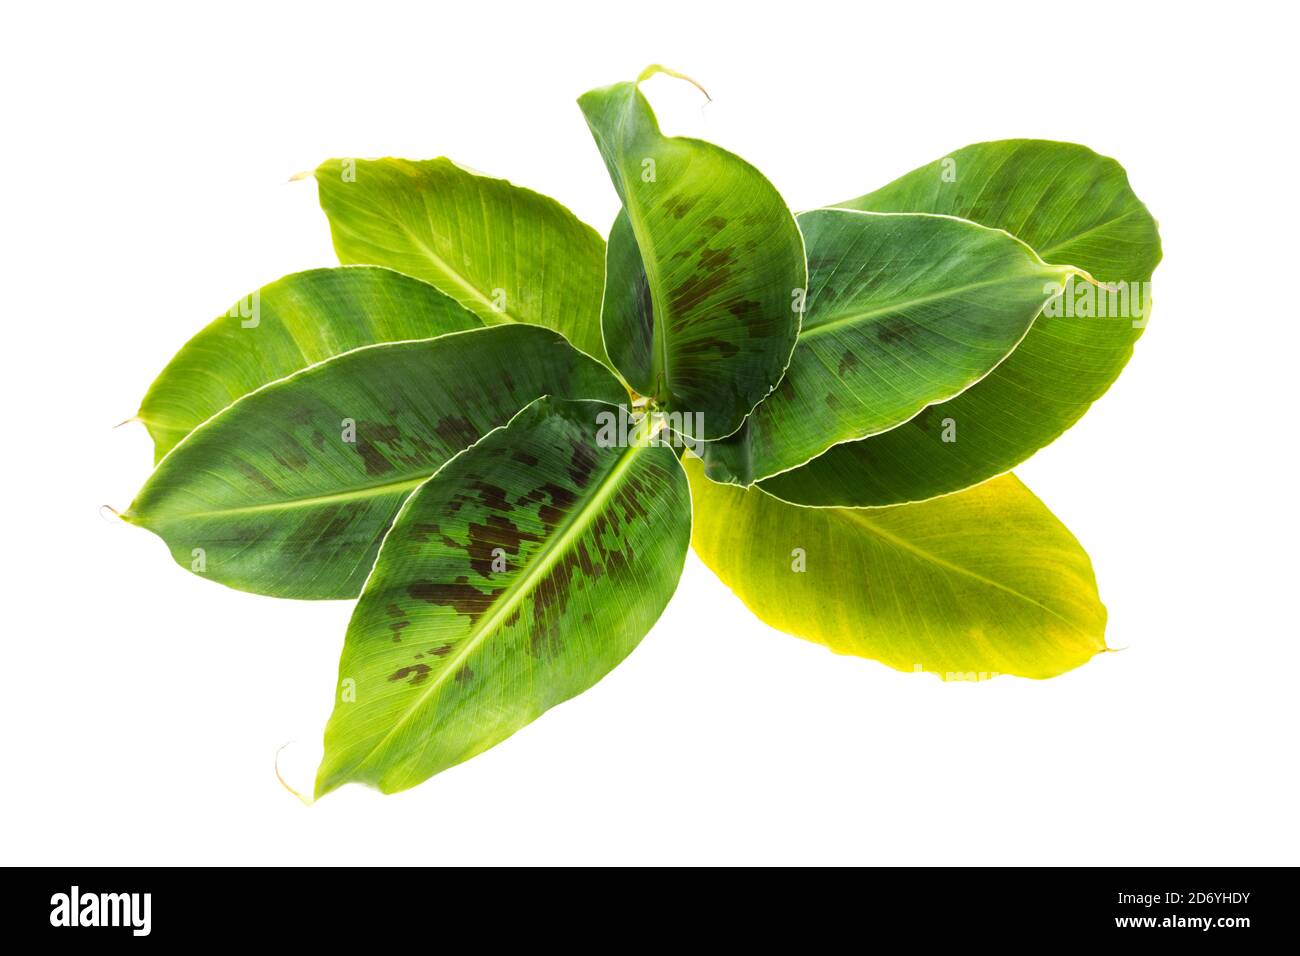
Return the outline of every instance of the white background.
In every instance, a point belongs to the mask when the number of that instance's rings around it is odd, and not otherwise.
[[[1298,864],[1295,454],[1296,260],[1295,23],[1279,7],[1116,4],[771,4],[601,2],[588,9],[537,3],[356,3],[38,6],[9,9],[3,42],[4,495],[1,860],[18,863],[777,863]],[[1110,614],[1109,645],[1122,648],[1056,680],[947,684],[831,653],[763,626],[692,555],[674,602],[631,658],[589,693],[552,711],[496,749],[399,796],[349,786],[307,809],[275,781],[275,751],[290,782],[309,790],[350,605],[275,601],[230,591],[179,569],[153,535],[100,516],[101,504],[124,508],[150,469],[150,445],[140,425],[118,428],[172,352],[237,297],[285,273],[333,262],[313,183],[286,180],[329,156],[447,156],[557,197],[603,233],[617,203],[573,98],[588,88],[631,77],[652,61],[696,76],[714,99],[660,77],[646,86],[668,132],[705,136],[756,163],[797,210],[857,195],[969,142],[1024,135],[1082,142],[1119,159],[1160,223],[1166,256],[1155,277],[1155,314],[1124,376],[1073,430],[1018,471],[1089,549]]]

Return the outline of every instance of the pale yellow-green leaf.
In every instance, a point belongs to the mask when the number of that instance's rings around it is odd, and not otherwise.
[[[790,505],[754,487],[744,489],[708,480],[698,459],[685,460],[695,507],[693,543],[702,560],[767,624],[842,653],[875,659],[899,670],[932,672],[948,679],[977,679],[1001,673],[1044,679],[1077,667],[1105,648],[1106,611],[1099,598],[1090,560],[1076,539],[1018,479],[1008,474],[960,493],[920,503],[873,509],[818,508]]]
[[[586,354],[606,361],[599,323],[604,270],[604,243],[600,236],[558,201],[507,181],[469,170],[445,158],[414,160],[388,158],[371,160],[329,159],[315,171],[321,206],[329,220],[335,249],[342,263],[382,265],[429,282],[489,324],[517,322],[553,328]]]

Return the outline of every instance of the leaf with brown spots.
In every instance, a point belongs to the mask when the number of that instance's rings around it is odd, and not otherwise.
[[[800,336],[781,386],[757,407],[737,434],[704,447],[709,478],[743,485],[796,468],[835,445],[883,432],[903,423],[926,406],[953,397],[987,375],[1017,346],[1046,302],[1059,295],[1065,279],[1078,271],[1069,266],[1047,266],[1030,248],[1008,234],[956,218],[916,214],[880,214],[827,208],[799,215],[811,264],[806,312]]]
[[[192,430],[242,396],[262,386],[351,349],[382,342],[421,339],[482,326],[482,322],[453,299],[425,283],[380,267],[348,267],[312,270],[286,276],[247,295],[187,342],[152,384],[136,414],[154,440],[156,462]],[[280,449],[286,461],[305,467],[309,458],[304,442]],[[323,433],[305,438],[319,449]]]
[[[690,495],[675,451],[663,446],[604,447],[596,443],[601,415],[612,407],[597,403],[540,399],[449,463],[407,500],[385,541],[350,623],[338,675],[357,692],[339,699],[325,732],[325,754],[315,786],[318,796],[348,782],[362,782],[389,792],[405,789],[496,744],[550,708],[590,687],[631,652],[660,614],[676,587],[691,535]],[[399,644],[391,640],[394,610],[406,621]]]
[[[384,344],[353,350],[250,393],[189,434],[159,464],[123,518],[160,534],[181,566],[195,570],[194,549],[202,549],[201,575],[237,588],[286,598],[355,598],[372,565],[382,537],[404,499],[447,460],[544,394],[618,402],[626,393],[608,369],[570,346],[558,333],[531,325],[507,325],[472,330],[420,341]],[[485,484],[478,493],[495,502],[499,492]],[[433,537],[438,522],[418,530]]]
[[[1120,375],[1146,325],[1151,303],[1150,280],[1162,254],[1156,221],[1131,188],[1122,165],[1081,145],[1041,140],[1007,140],[973,144],[915,170],[877,190],[837,206],[865,211],[930,213],[957,216],[1014,234],[1048,263],[1072,263],[1106,286],[1107,292],[1076,280],[1071,289],[1106,303],[1105,312],[1052,315],[1047,308],[1010,356],[978,383],[934,408],[935,419],[954,423],[956,441],[943,441],[916,419],[864,440],[839,445],[802,467],[771,480],[763,486],[784,499],[807,505],[879,506],[921,500],[957,491],[1012,469],[1072,426]]]
[[[735,155],[704,141],[663,135],[637,81],[590,91],[578,100],[623,205],[609,236],[602,324],[610,359],[637,392],[657,399],[666,411],[703,415],[699,438],[720,438],[735,431],[752,408],[781,380],[799,329],[796,290],[804,289],[806,278],[803,243],[794,218],[773,186],[754,168]],[[687,431],[694,431],[694,421],[682,422]]]

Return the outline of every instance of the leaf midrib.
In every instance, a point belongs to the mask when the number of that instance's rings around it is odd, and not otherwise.
[[[586,531],[603,505],[614,493],[622,476],[629,470],[639,452],[650,446],[632,445],[625,449],[619,459],[601,481],[598,489],[576,512],[567,516],[560,531],[537,555],[535,559],[507,589],[492,612],[476,624],[454,655],[446,661],[433,681],[428,684],[383,737],[353,765],[354,772],[369,763],[446,682],[487,638],[496,631],[497,625],[510,614],[535,585],[543,581],[570,544]]]
[[[489,321],[508,321],[517,322],[522,321],[503,309],[497,309],[489,298],[463,274],[455,270],[402,221],[396,220],[398,225],[425,256],[454,283],[468,293],[490,311],[491,316],[479,316]]]
[[[647,232],[640,213],[631,208],[625,207],[641,267],[646,275],[651,301],[653,335],[650,376],[654,397],[662,402],[672,398],[670,378],[667,306],[662,301],[658,259],[655,257],[653,240]],[[647,248],[651,254],[645,255]]]
[[[1135,214],[1142,212],[1144,207],[1131,208],[1120,214],[1111,218],[1095,224],[1063,239],[1044,249],[1037,254],[1046,261],[1048,256],[1056,254],[1075,243],[1084,237],[1107,228],[1126,219]]]
[[[883,540],[924,560],[957,573],[1004,592],[1038,608],[1056,618],[1083,637],[1089,644],[1093,642],[1092,636],[1081,626],[1045,604],[1015,589],[948,560],[884,529],[853,509],[833,509],[835,514],[860,526]]]
[[[1023,277],[1017,276],[1007,276],[949,288],[930,294],[893,302],[864,311],[851,313],[821,324],[804,327],[799,336],[800,340],[846,325],[868,322],[885,315],[894,314],[916,306],[960,295],[964,293],[994,286],[1014,283]]]
[[[629,177],[623,162],[626,152],[626,129],[634,111],[643,104],[652,117],[650,127],[657,144],[664,139],[653,119],[653,113],[639,92],[638,83],[631,83],[631,95],[623,108],[618,111],[617,141],[620,147],[614,163],[622,182],[622,194],[624,210],[629,222],[641,267],[646,276],[651,299],[651,316],[653,332],[650,378],[653,397],[661,401],[668,401],[672,396],[669,361],[668,320],[666,305],[662,301],[658,259],[655,255],[653,239],[648,233],[639,208],[640,204],[632,201],[635,177]]]
[[[205,518],[223,515],[269,512],[307,507],[322,506],[345,501],[377,497],[400,492],[413,490],[428,479],[435,469],[431,468],[428,472],[413,478],[350,489],[343,491],[297,498],[288,498],[281,501],[195,512],[187,511],[184,518]]]
[[[434,269],[467,297],[487,310],[487,314],[474,309],[475,314],[484,321],[495,322],[524,322],[505,309],[497,310],[493,303],[467,276],[456,270],[403,221],[395,215],[384,215],[386,219],[401,230],[415,248],[433,265]],[[373,240],[341,220],[334,223],[362,242],[373,242]]]

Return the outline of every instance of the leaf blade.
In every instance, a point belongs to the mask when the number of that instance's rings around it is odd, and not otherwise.
[[[1147,321],[1150,276],[1162,256],[1156,222],[1133,192],[1122,166],[1079,145],[1037,140],[1009,140],[974,144],[910,173],[872,193],[838,205],[848,208],[889,212],[947,213],[1006,230],[1031,246],[1048,262],[1069,263],[1089,272],[1098,282],[1133,284],[1139,294],[1141,317],[1039,317],[1016,350],[993,372],[967,391],[888,432],[836,447],[804,467],[772,479],[763,487],[786,500],[808,505],[879,506],[922,500],[953,492],[1008,471],[1066,431],[1106,391],[1125,366]],[[956,423],[957,442],[942,442],[933,423],[948,417]],[[949,159],[954,163],[955,180],[944,179]],[[1078,285],[1080,293],[1093,293],[1092,287]],[[1128,312],[1138,313],[1130,297]]]
[[[1105,615],[1088,557],[1069,531],[1011,474],[935,501],[877,509],[813,508],[790,505],[754,487],[743,489],[707,480],[698,461],[685,462],[697,508],[692,542],[701,559],[767,624],[841,653],[870,658],[902,671],[923,671],[948,676],[1008,674],[1037,678],[1053,677],[1082,664],[1104,649]],[[795,548],[803,549],[805,571],[795,571]]]
[[[689,419],[684,429],[695,438],[720,438],[737,430],[746,415],[780,380],[797,337],[799,317],[791,297],[807,283],[803,244],[795,221],[776,190],[755,168],[729,152],[700,140],[664,136],[637,83],[620,83],[586,93],[578,100],[623,206],[611,235],[602,319],[605,339],[617,359],[616,366],[638,392],[655,398],[668,411],[704,417],[698,431]]]
[[[707,473],[711,479],[745,484],[799,467],[834,445],[882,432],[910,419],[927,406],[950,398],[982,379],[1018,345],[1044,304],[1074,270],[1067,266],[1048,266],[1028,247],[1006,233],[952,217],[923,214],[893,214],[827,209],[802,213],[798,218],[808,251],[809,277],[807,306],[799,339],[781,384],[751,414],[737,435],[704,446]]]
[[[310,270],[288,275],[249,294],[190,339],[178,352],[149,387],[137,414],[155,442],[155,463],[193,429],[246,393],[345,351],[378,342],[420,339],[482,326],[482,322],[449,297],[425,283],[390,270],[370,265]]]
[[[570,346],[558,333],[535,326],[508,325],[469,330],[414,342],[385,343],[347,352],[248,394],[187,436],[162,461],[122,517],[161,536],[177,562],[231,587],[274,596],[315,599],[355,597],[371,567],[383,533],[406,495],[452,456],[511,418],[522,407],[545,393],[618,402],[626,396],[607,368]]]
[[[508,181],[473,172],[445,158],[420,161],[386,158],[371,160],[328,159],[315,170],[321,207],[329,222],[335,249],[341,262],[383,265],[432,284],[489,324],[512,322],[538,325],[559,331],[578,349],[605,362],[599,319],[599,304],[604,278],[604,242],[600,236],[559,202]]]
[[[388,792],[407,788],[498,743],[554,705],[587,689],[630,653],[667,604],[682,570],[690,534],[689,490],[675,455],[667,447],[607,448],[593,443],[599,403],[540,400],[451,462],[409,498],[385,543],[349,626],[339,670],[340,682],[355,681],[356,701],[338,700],[326,732],[326,753],[316,780],[318,797],[347,782],[364,782]]]

